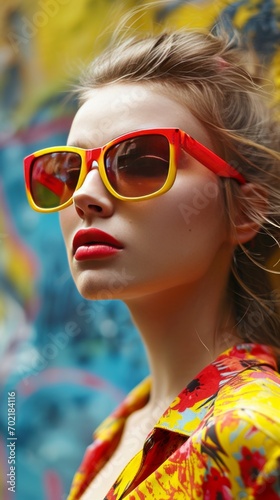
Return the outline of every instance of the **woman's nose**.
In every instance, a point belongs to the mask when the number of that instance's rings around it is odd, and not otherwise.
[[[79,216],[83,219],[96,214],[102,217],[110,217],[114,210],[114,198],[108,191],[104,185],[101,178],[97,166],[87,174],[82,186],[73,194],[73,202]]]

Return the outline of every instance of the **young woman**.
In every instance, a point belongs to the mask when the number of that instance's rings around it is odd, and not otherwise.
[[[111,297],[125,301],[142,336],[147,352],[151,374],[98,429],[73,482],[69,500],[131,499],[199,499],[280,498],[280,377],[276,368],[280,342],[279,296],[269,280],[267,265],[276,273],[272,256],[279,244],[280,182],[279,126],[274,118],[260,75],[254,73],[252,59],[237,46],[237,41],[225,36],[186,31],[179,31],[121,41],[91,64],[79,89],[81,104],[70,131],[68,145],[39,151],[24,160],[28,197],[32,208],[46,213],[58,210],[72,275],[81,294],[88,299],[96,300],[109,289]],[[117,287],[112,284],[112,273],[127,277]]]

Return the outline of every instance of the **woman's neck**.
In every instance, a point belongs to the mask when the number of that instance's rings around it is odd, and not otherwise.
[[[196,376],[198,372],[214,360],[222,352],[239,341],[236,332],[234,319],[228,299],[225,295],[225,283],[215,281],[215,287],[208,283],[194,283],[190,289],[182,286],[175,289],[166,290],[156,294],[146,295],[140,299],[127,302],[134,322],[141,333],[146,349],[152,377],[152,391],[150,404],[151,408],[157,406],[163,401],[169,402]]]

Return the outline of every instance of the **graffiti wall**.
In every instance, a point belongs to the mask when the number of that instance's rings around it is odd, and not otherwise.
[[[2,0],[0,7],[0,261],[0,371],[1,389],[0,412],[0,461],[1,467],[0,500],[60,500],[66,498],[72,477],[91,438],[93,429],[148,372],[144,348],[123,304],[110,300],[110,291],[96,303],[87,302],[76,292],[68,270],[65,251],[60,233],[57,214],[45,216],[32,211],[27,204],[23,181],[22,158],[35,150],[52,145],[65,144],[69,127],[77,105],[70,91],[84,64],[102,49],[120,17],[133,6],[141,7],[141,1],[94,0]],[[203,27],[212,26],[221,19],[238,27],[249,37],[272,73],[276,88],[275,98],[280,100],[280,0],[192,0],[165,0],[159,7],[155,4],[143,12],[140,19],[135,17],[136,26],[144,30],[156,25]],[[112,288],[124,286],[129,277],[124,274],[112,276]],[[16,452],[16,493],[13,492],[13,477],[8,459],[12,460]],[[16,413],[16,420],[11,419],[8,432],[8,406],[12,417]]]

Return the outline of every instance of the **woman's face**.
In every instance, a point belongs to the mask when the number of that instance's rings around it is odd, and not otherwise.
[[[176,179],[171,189],[164,194],[153,199],[137,202],[122,201],[113,197],[104,186],[97,169],[90,170],[81,188],[74,194],[74,204],[60,212],[60,220],[71,271],[78,289],[83,296],[90,299],[118,298],[127,301],[149,294],[184,288],[191,290],[195,282],[203,286],[221,274],[227,275],[232,250],[222,194],[219,187],[219,177],[183,152],[179,162]],[[90,92],[86,101],[76,114],[69,135],[68,144],[88,149],[98,147],[125,133],[139,129],[167,127],[180,128],[212,150],[213,144],[205,128],[188,110],[170,97],[141,84],[113,84]],[[77,232],[82,229],[103,231],[119,242],[117,249],[111,247],[109,239],[97,232],[87,231],[73,241]]]

